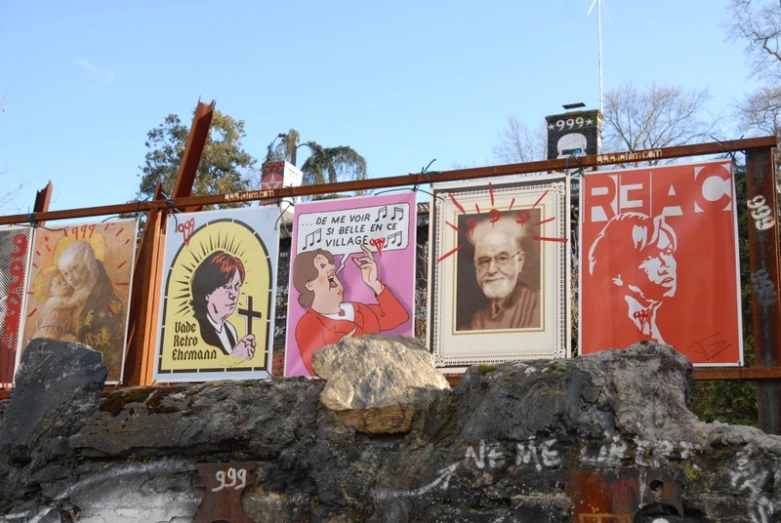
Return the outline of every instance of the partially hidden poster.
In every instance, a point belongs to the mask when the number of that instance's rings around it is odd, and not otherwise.
[[[153,378],[159,382],[202,381],[233,379],[265,379],[271,375],[274,310],[279,238],[278,224],[279,211],[277,207],[264,206],[177,214],[168,218],[165,248],[159,331]]]
[[[416,196],[414,192],[303,203],[296,205],[291,242],[291,256],[285,372],[285,376],[316,376],[312,364],[312,354],[323,346],[336,343],[345,338],[373,334],[414,336],[414,313],[416,246],[415,236],[416,218]]]
[[[737,366],[743,364],[740,286],[737,234],[737,205],[732,167],[728,159],[690,164],[661,166],[586,174],[581,182],[580,319],[580,354],[587,354],[606,349],[622,349],[643,339],[668,345],[685,355],[697,366]]]
[[[26,284],[32,238],[32,228],[28,226],[17,227],[13,226],[0,228],[0,384],[7,386],[12,383],[15,370],[17,349],[19,345],[24,321],[24,307]]]
[[[122,382],[127,333],[130,294],[135,254],[138,220],[134,218],[92,223],[82,223],[58,227],[37,228],[35,236],[29,278],[26,316],[23,343],[25,347],[32,338],[47,338],[81,343],[101,352],[108,372],[106,382],[114,384]]]

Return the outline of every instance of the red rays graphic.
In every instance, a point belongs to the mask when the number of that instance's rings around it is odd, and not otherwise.
[[[531,215],[529,211],[523,210],[519,210],[518,213],[518,218],[515,222],[522,225],[529,221],[531,219]]]
[[[568,242],[568,238],[558,238],[546,237],[537,236],[533,237],[534,240],[543,241],[548,241],[559,242],[563,243]]]
[[[463,231],[462,231],[456,226],[448,221],[445,222],[445,223],[452,228],[458,232],[462,234],[463,234]]]
[[[466,214],[465,210],[461,204],[460,204],[452,193],[449,193],[449,196],[458,209],[460,210],[462,214]]]
[[[511,211],[513,207],[515,200],[515,199],[514,197],[511,201],[509,209]]]
[[[555,220],[556,217],[554,216],[547,219],[541,221],[534,224],[535,226],[550,222],[554,220]]]
[[[495,200],[494,199],[494,192],[493,187],[491,182],[489,182],[489,191],[491,202],[491,207],[493,208]]]
[[[120,229],[115,235],[115,237],[117,237],[124,231],[124,227]]]
[[[532,209],[536,208],[536,207],[545,196],[547,195],[548,191],[547,189],[538,199],[533,206]]]
[[[437,263],[438,263],[444,260],[452,255],[461,249],[463,245],[457,247],[446,253],[438,259],[437,258]]]
[[[126,262],[128,261],[124,261],[118,265],[117,268],[118,269],[119,269],[128,263]]]

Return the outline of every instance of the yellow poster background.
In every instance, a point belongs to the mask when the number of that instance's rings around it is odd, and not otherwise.
[[[269,330],[270,287],[272,282],[268,260],[268,254],[259,236],[245,225],[232,220],[216,220],[207,223],[195,230],[187,243],[183,243],[166,274],[163,290],[166,294],[161,333],[159,370],[163,372],[178,371],[218,371],[226,369],[249,370],[266,367]],[[219,250],[240,258],[245,270],[245,281],[241,286],[236,310],[226,319],[236,329],[237,339],[241,340],[248,332],[247,325],[250,319],[245,315],[251,300],[252,311],[261,317],[252,319],[252,332],[255,336],[255,351],[253,357],[247,360],[226,355],[221,349],[208,344],[202,339],[192,305],[191,279],[196,268],[207,256]]]

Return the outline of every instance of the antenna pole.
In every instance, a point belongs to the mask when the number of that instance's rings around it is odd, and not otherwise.
[[[603,113],[603,89],[602,66],[602,53],[601,30],[601,0],[597,0],[598,22],[598,57],[599,79],[599,95],[600,113]]]

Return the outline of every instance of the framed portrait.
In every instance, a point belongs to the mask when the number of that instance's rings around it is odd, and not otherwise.
[[[561,358],[570,356],[570,248],[569,241],[570,217],[569,178],[562,174],[515,178],[508,181],[435,185],[430,210],[429,298],[428,341],[437,367],[444,373],[462,373],[469,365],[549,358]]]

